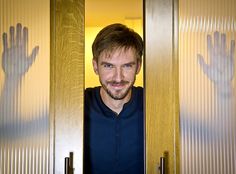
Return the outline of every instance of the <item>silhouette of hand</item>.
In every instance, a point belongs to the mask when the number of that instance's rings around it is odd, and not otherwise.
[[[220,32],[215,32],[214,35],[214,46],[212,42],[212,38],[209,34],[207,37],[207,45],[209,57],[210,57],[209,64],[206,64],[202,55],[198,54],[197,56],[199,64],[200,64],[201,68],[208,78],[216,84],[225,85],[230,83],[234,76],[234,58],[235,42],[233,39],[231,42],[230,49],[231,50],[227,51],[226,46],[226,35],[221,33],[221,37],[219,33]]]
[[[21,24],[17,24],[16,29],[16,36],[15,33],[15,28],[11,26],[10,29],[9,45],[8,42],[7,34],[3,32],[3,45],[2,62],[2,66],[6,76],[13,76],[20,77],[24,75],[28,70],[34,62],[39,50],[38,46],[34,47],[31,54],[29,56],[28,53],[28,30],[25,26],[22,30],[22,26]]]

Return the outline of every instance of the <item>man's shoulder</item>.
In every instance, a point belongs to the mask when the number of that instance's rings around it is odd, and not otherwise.
[[[100,86],[95,86],[97,87],[89,87],[85,89],[85,93],[92,93],[97,91],[98,89],[99,91]]]
[[[138,90],[143,90],[143,87],[139,86],[134,86],[132,87]]]
[[[88,99],[86,100],[91,99],[94,97],[95,97],[96,93],[99,92],[100,87],[98,86],[96,87],[90,87],[85,89],[84,93],[85,99]]]
[[[136,102],[137,100],[137,104],[138,103],[141,105],[143,105],[143,100],[144,94],[143,90],[144,91],[143,87],[137,86],[139,87],[133,87],[133,98]]]
[[[137,93],[142,95],[143,93],[143,87],[138,86],[134,86],[133,88]]]

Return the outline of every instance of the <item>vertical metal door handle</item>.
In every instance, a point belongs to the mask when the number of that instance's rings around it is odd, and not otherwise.
[[[159,165],[160,174],[166,174],[165,171],[166,173],[165,166],[165,157],[160,157],[160,167]]]
[[[69,157],[65,157],[65,167],[64,174],[74,174],[73,161],[73,152],[70,152]]]
[[[69,157],[69,174],[74,174],[73,161],[73,152],[70,152]]]
[[[65,163],[64,174],[69,174],[69,157],[66,157],[65,159]]]

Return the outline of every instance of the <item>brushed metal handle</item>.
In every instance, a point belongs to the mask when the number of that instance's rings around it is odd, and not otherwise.
[[[69,157],[66,157],[65,159],[65,163],[64,174],[69,174]]]
[[[160,157],[160,167],[159,165],[160,174],[166,174],[165,171],[166,173],[165,166],[165,157]]]
[[[73,161],[73,152],[70,152],[69,155],[69,157],[65,157],[65,167],[64,174],[74,174]]]

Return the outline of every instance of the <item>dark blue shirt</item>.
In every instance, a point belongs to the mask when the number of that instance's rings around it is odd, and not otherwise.
[[[144,122],[143,111],[143,88],[139,87],[133,87],[130,101],[124,105],[122,110],[119,115],[118,115],[105,105],[102,100],[100,94],[100,87],[96,87],[94,88],[89,88],[85,90],[85,108],[84,131],[84,174],[144,174],[144,133],[143,126]]]

